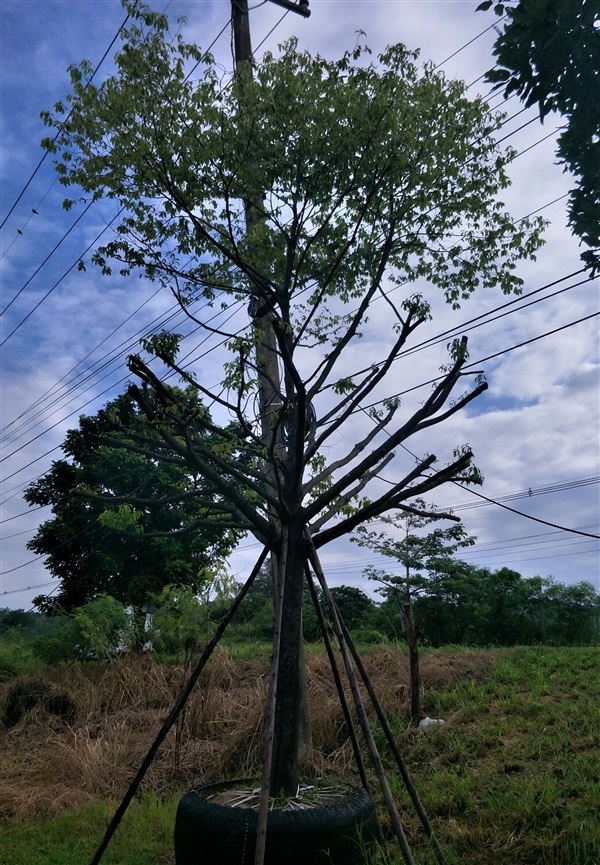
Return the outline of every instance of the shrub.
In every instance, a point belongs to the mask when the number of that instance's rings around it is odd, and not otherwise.
[[[7,681],[25,672],[29,672],[34,668],[35,662],[34,655],[31,647],[23,641],[12,638],[0,640],[0,681]]]
[[[41,635],[34,639],[32,646],[33,655],[40,661],[49,664],[59,664],[77,659],[80,655],[80,648],[82,644],[82,634],[79,625],[67,616],[59,616],[55,626],[49,633]]]
[[[68,723],[74,720],[76,712],[75,704],[69,695],[59,690],[51,683],[43,679],[26,680],[26,679],[15,682],[8,691],[2,719],[5,727],[9,728],[13,727],[29,712],[38,707],[42,708],[50,714],[60,717]]]

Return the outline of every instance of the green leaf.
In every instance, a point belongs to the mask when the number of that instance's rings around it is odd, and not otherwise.
[[[164,331],[158,334],[154,334],[149,337],[141,339],[140,343],[143,349],[149,353],[155,355],[168,362],[174,363],[176,357],[179,350],[179,344],[183,338],[183,334],[177,334]]]

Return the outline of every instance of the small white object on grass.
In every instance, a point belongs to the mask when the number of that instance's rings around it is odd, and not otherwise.
[[[446,722],[442,719],[433,719],[429,717],[425,717],[420,721],[418,725],[420,729],[426,729],[432,726],[442,725]]]

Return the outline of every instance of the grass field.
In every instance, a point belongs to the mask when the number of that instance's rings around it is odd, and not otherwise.
[[[600,650],[596,648],[531,648],[503,651],[438,650],[424,654],[425,713],[446,723],[422,733],[407,725],[407,660],[399,650],[381,646],[370,649],[365,662],[450,865],[600,865]],[[0,732],[0,863],[10,865],[86,865],[92,855],[119,800],[181,684],[184,670],[155,664],[148,659],[130,659],[109,664],[52,668],[0,685],[0,717],[6,715],[7,701],[16,682],[38,681],[37,692],[56,697],[54,714],[38,700]],[[109,865],[173,865],[172,832],[177,799],[194,780],[254,775],[261,760],[261,705],[266,691],[266,660],[232,657],[221,651],[191,700],[184,719],[164,745],[148,775],[142,795],[134,801],[103,860]],[[353,778],[352,755],[323,653],[309,652],[310,690],[316,751],[310,771]],[[434,863],[402,784],[390,765],[391,782],[417,865]],[[390,843],[388,863],[401,863],[400,855]],[[375,725],[376,738],[385,755],[383,737]],[[389,823],[382,810],[382,825],[387,835]]]

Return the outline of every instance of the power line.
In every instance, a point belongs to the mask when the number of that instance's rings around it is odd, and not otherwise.
[[[524,490],[496,497],[493,503],[495,504],[524,499],[550,494],[556,493],[598,484],[600,481],[600,476],[596,475],[567,481],[558,482],[547,486]],[[453,512],[470,509],[469,510],[487,506],[491,503],[486,501],[482,501],[477,503],[466,503],[448,506]]]
[[[4,346],[8,341],[21,327],[70,273],[79,263],[82,257],[79,257],[63,274],[51,287],[46,293],[24,317],[18,322],[10,333],[4,339],[0,344],[0,348]],[[108,223],[85,249],[83,255],[85,255],[97,242],[104,233],[110,228],[112,224],[118,217],[120,212]],[[80,216],[77,221],[78,222],[91,206],[94,201],[90,201],[86,208]]]
[[[93,204],[93,200],[91,200],[73,223],[56,244],[37,268],[0,313],[0,317],[5,314],[15,301],[28,286],[74,229],[89,210]],[[68,274],[74,265],[67,271]]]
[[[600,540],[600,535],[593,534],[582,530],[567,527],[537,518],[516,510],[497,500],[487,497],[482,494],[477,492],[470,487],[463,486],[459,481],[451,481],[454,485],[487,502],[530,520],[559,530]],[[416,460],[419,458],[405,445],[401,443],[401,447]],[[388,438],[391,434],[386,430],[384,431]],[[370,417],[363,407],[361,410]],[[373,424],[376,422],[372,417]],[[392,484],[394,482],[387,482]]]
[[[42,165],[49,154],[49,150],[46,150],[19,194],[0,225],[1,230],[21,200],[21,199]],[[120,33],[129,20],[130,14],[128,13],[99,62],[93,71],[84,88],[86,90],[106,58],[118,38]],[[67,124],[72,112],[72,110],[64,121],[65,126]],[[59,128],[53,140],[55,142],[61,131]]]
[[[600,311],[589,315],[524,341],[483,358],[478,359],[463,367],[466,370],[480,365],[489,360],[509,353],[517,349],[525,346],[584,322],[600,315]],[[394,399],[398,398],[428,385],[434,384],[444,376],[438,376],[386,397],[385,399]],[[384,398],[354,410],[353,414],[382,405],[384,401]],[[413,352],[409,350],[406,352],[398,355],[398,359]]]
[[[74,223],[58,242],[32,275],[2,311],[0,316],[4,314],[40,271],[95,202],[95,199],[91,199],[87,206]],[[41,304],[74,267],[79,265],[80,257],[66,272],[63,276],[6,338],[0,345],[1,348]],[[1,228],[11,214],[50,151],[46,151],[20,194],[2,223]],[[93,78],[111,49],[130,16],[128,14],[103,56],[100,62],[88,80],[84,89],[87,89]],[[125,208],[123,206],[107,226],[85,250],[84,255],[100,238],[104,232],[123,212]],[[212,42],[205,54],[208,54],[230,23],[231,17]],[[57,132],[52,142],[55,142],[68,122],[73,110],[72,108],[61,127]],[[198,61],[194,67],[195,70],[201,61]],[[272,28],[266,39],[275,28]]]
[[[1,463],[13,456],[41,437],[67,420],[75,414],[79,413],[84,408],[85,408],[101,396],[109,392],[121,384],[128,380],[129,374],[115,382],[113,381],[109,386],[99,393],[95,393],[87,402],[70,412],[65,416],[62,417],[49,427],[47,427],[37,435],[27,441],[22,445],[0,459],[0,463]],[[104,368],[119,359],[121,356],[131,350],[135,344],[136,341],[134,337],[134,343],[130,342],[126,350],[110,360],[102,367]],[[102,381],[112,375],[112,370],[101,379],[98,381]],[[213,347],[199,357],[204,357],[215,349]],[[44,419],[47,419],[58,412],[60,408],[57,408],[50,416],[46,415]],[[165,379],[173,376],[175,374],[171,372],[164,376]],[[24,434],[12,440],[13,445],[20,438],[22,438]],[[229,318],[236,314],[237,310],[234,309],[233,312],[230,312]],[[26,432],[32,432],[30,431],[40,424],[30,427]],[[68,393],[59,399],[69,398],[70,394]],[[219,315],[226,311],[218,311],[213,318]],[[197,345],[187,354],[190,354],[197,349]],[[192,334],[188,334],[183,338],[187,338]],[[193,359],[197,362],[200,358]],[[156,358],[151,358],[150,361],[151,362]],[[54,404],[60,402],[57,399]],[[88,376],[89,379],[92,376]],[[84,394],[87,391],[83,391]],[[92,388],[87,388],[88,390]]]
[[[28,511],[20,513],[4,519],[0,520],[0,525],[5,523],[29,514],[30,513],[34,512],[49,506],[50,505],[43,505],[32,508]]]
[[[6,590],[0,591],[0,596],[10,595],[27,592],[35,589],[40,588],[46,587],[54,584],[54,580],[40,584],[31,585],[18,589]],[[59,586],[56,587],[59,588]]]
[[[6,426],[3,432],[7,431],[13,423],[28,412],[39,406],[42,400],[48,395],[54,396],[53,400],[40,408],[36,414],[23,423],[13,431],[13,436],[42,414],[47,419],[56,413],[57,409],[49,415],[45,414],[54,406],[59,406],[62,402],[70,400],[77,389],[80,396],[90,390],[92,385],[81,392],[81,387],[89,381],[95,379],[95,384],[99,384],[111,375],[113,370],[98,379],[98,375],[113,364],[119,361],[139,343],[139,338],[142,333],[149,334],[148,327],[163,327],[175,318],[179,309],[173,314],[174,306],[171,309],[156,318],[148,325],[144,326],[113,349],[111,354],[106,354],[85,371],[82,378],[81,374],[66,384],[72,384],[76,382],[76,388],[72,386],[62,393],[57,395],[52,393],[62,379],[54,385],[28,409],[21,413],[19,417]],[[113,383],[114,387],[126,380],[127,376]],[[73,411],[78,411],[89,405],[89,401]],[[28,427],[27,432],[31,432],[39,423]],[[12,444],[22,437],[25,433],[12,439]],[[106,389],[96,396],[106,393]],[[65,420],[75,412],[71,412]],[[77,368],[78,363],[70,372]],[[48,431],[55,427],[49,427]]]
[[[453,481],[455,485],[473,495],[499,507],[524,518],[540,524],[549,526],[566,532],[600,540],[600,534],[595,534],[567,527],[544,520],[522,512],[512,508],[507,505],[489,498],[478,492],[468,487],[464,487],[460,483]]]
[[[36,527],[18,532],[11,535],[3,535],[0,539],[1,541],[5,541],[27,534],[31,534],[36,531],[38,527]]]
[[[79,361],[27,409],[23,410],[15,419],[7,424],[0,432],[5,433],[19,420],[24,417],[27,413],[34,409],[48,396],[53,395],[53,391],[72,373],[89,358],[104,344],[122,327],[136,315],[152,300],[161,292],[161,286],[150,297],[146,298],[140,306],[123,321],[118,325]],[[42,412],[40,412],[31,419],[34,419]]]
[[[587,551],[584,551],[568,553],[555,553],[551,555],[543,556],[537,556],[526,558],[522,558],[503,560],[504,565],[523,563],[534,561],[553,560],[561,558],[569,558],[573,556],[581,556],[596,552],[596,550],[591,550]]]
[[[497,26],[500,22],[506,18],[506,15],[504,15],[495,20],[493,24],[489,26],[452,53],[438,64],[434,66],[434,70],[440,68],[476,41],[481,37]]]
[[[513,536],[506,538],[495,539],[490,541],[477,542],[467,550],[462,550],[461,555],[464,555],[476,549],[485,552],[495,552],[494,547],[501,549],[507,548],[512,549],[523,546],[532,546],[542,544],[546,546],[555,544],[574,543],[586,544],[589,541],[573,541],[572,539],[563,537],[563,532],[559,530],[555,530],[547,532],[539,532],[535,534]],[[574,527],[582,530],[599,528],[600,523],[592,523],[586,525]],[[491,549],[484,550],[486,547]]]
[[[590,277],[537,300],[526,303],[531,298],[584,272],[583,268],[544,285],[526,294],[520,295],[490,310],[452,327],[409,348],[399,353],[395,360],[399,360],[445,341],[457,334],[463,334],[479,327],[483,326],[536,303],[547,300],[561,293],[590,282]],[[367,373],[374,367],[370,365],[352,373],[351,378]],[[378,368],[386,361],[380,361],[373,365]],[[432,383],[428,381],[417,387]]]
[[[464,369],[469,369],[480,364],[513,351],[517,349],[531,344],[547,337],[563,331],[596,317],[600,314],[600,310],[566,324],[529,339],[503,350],[487,356],[469,364],[465,365]]]

